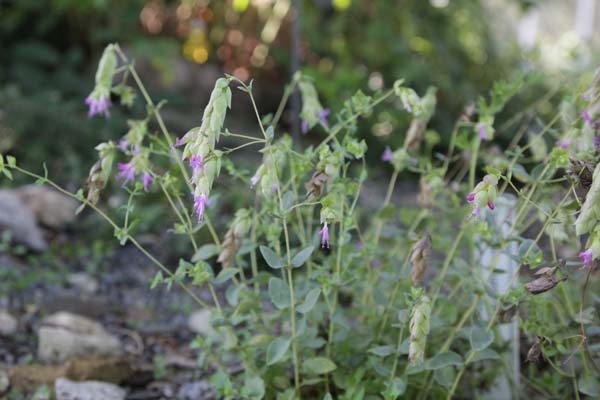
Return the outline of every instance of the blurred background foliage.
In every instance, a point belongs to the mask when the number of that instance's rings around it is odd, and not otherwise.
[[[302,71],[313,77],[325,105],[335,110],[358,89],[370,93],[391,86],[394,80],[402,77],[422,95],[429,86],[437,86],[438,109],[429,126],[440,134],[442,143],[467,104],[489,91],[495,81],[512,77],[516,71],[537,70],[548,65],[543,56],[544,44],[540,39],[532,46],[520,36],[531,12],[546,7],[544,16],[562,12],[561,7],[575,8],[577,1],[555,2],[480,0],[242,0],[54,0],[42,2],[35,0],[2,0],[0,9],[0,152],[13,152],[27,168],[38,168],[44,160],[58,181],[76,186],[82,183],[95,158],[94,145],[106,139],[118,139],[126,131],[127,116],[115,106],[110,119],[87,119],[83,100],[92,89],[95,66],[102,49],[108,42],[120,42],[135,59],[155,99],[167,98],[169,125],[177,134],[197,124],[213,81],[224,72],[246,79],[255,78],[261,110],[265,113],[274,111],[297,59]],[[361,124],[361,133],[369,142],[371,159],[376,160],[385,145],[401,145],[409,121],[400,104],[388,104]],[[575,73],[594,64],[590,46],[570,33],[570,27],[555,27],[553,33],[561,36],[549,37],[555,57],[563,59],[562,69],[570,69]],[[538,81],[524,99],[534,99],[544,94],[552,81]],[[517,100],[503,112],[507,116],[524,106],[525,102]],[[247,117],[242,105],[231,116],[242,124]],[[298,23],[299,41],[294,46],[294,26]],[[296,120],[287,116],[288,127]]]

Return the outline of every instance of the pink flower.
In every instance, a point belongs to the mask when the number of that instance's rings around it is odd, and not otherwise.
[[[89,106],[88,116],[90,118],[97,114],[101,114],[108,118],[110,115],[109,108],[111,107],[111,103],[109,99],[101,96],[98,100],[90,95],[85,100],[85,104]]]
[[[391,147],[387,146],[384,151],[381,158],[383,162],[384,161],[387,162],[391,162],[393,158],[393,153],[390,148]]]
[[[135,179],[135,169],[132,162],[128,162],[130,163],[118,163],[119,175],[118,173],[117,177],[123,179],[125,184]]]
[[[471,193],[466,196],[466,199],[468,203],[472,203],[473,202],[475,198],[475,194],[473,193]]]
[[[488,133],[487,126],[485,123],[479,122],[481,123],[478,123],[476,127],[477,127],[478,135],[481,140],[490,140],[489,137]]]
[[[585,267],[589,267],[591,264],[593,256],[592,250],[591,248],[579,253],[578,257],[581,258]]]
[[[144,172],[142,180],[144,191],[147,192],[149,191],[149,185],[153,182],[154,178],[153,177],[150,173],[146,172]]]
[[[327,109],[323,109],[319,114],[319,119],[322,125],[327,129],[329,129],[329,125],[327,119],[327,118],[331,111],[329,110],[331,109],[325,108]]]
[[[201,222],[203,218],[205,212],[206,206],[209,204],[208,199],[205,194],[201,194],[200,196],[194,196],[194,209],[198,217],[199,222]]]
[[[330,109],[327,108],[322,110],[319,114],[319,122],[326,128],[324,129],[329,129],[329,124],[327,120],[327,118],[330,113]],[[302,133],[305,134],[309,131],[310,127],[310,124],[308,120],[302,119],[301,126]]]
[[[319,231],[319,233],[321,237],[321,244],[323,248],[327,247],[328,249],[330,246],[330,240],[328,226],[327,222],[324,222],[323,228]]]
[[[189,164],[192,169],[193,175],[193,177],[196,177],[197,175],[204,167],[202,156],[195,155],[189,158]]]

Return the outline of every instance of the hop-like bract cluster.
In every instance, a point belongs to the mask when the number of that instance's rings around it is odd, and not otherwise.
[[[475,215],[479,213],[480,209],[486,206],[491,210],[495,209],[494,201],[496,200],[497,194],[497,187],[498,179],[495,175],[489,174],[484,176],[483,180],[477,184],[472,192],[467,197],[467,201],[473,205],[473,209],[472,214]]]
[[[109,116],[109,109],[111,105],[110,99],[110,95],[112,87],[113,78],[117,67],[117,59],[114,45],[109,44],[105,49],[99,62],[95,78],[95,86],[93,92],[85,99],[85,103],[89,106],[88,116],[91,117],[97,114],[103,115],[107,117]]]
[[[208,202],[208,198],[215,178],[218,176],[220,168],[220,153],[214,149],[221,133],[227,109],[231,107],[231,91],[229,87],[230,80],[226,78],[219,78],[216,83],[204,112],[201,126],[190,130],[182,139],[178,139],[176,145],[185,145],[183,152],[183,157],[189,164],[192,169],[191,183],[193,188],[194,208],[199,220],[202,220]]]
[[[423,362],[425,353],[427,336],[429,332],[430,328],[431,302],[427,296],[423,296],[420,300],[413,308],[409,327],[410,331],[409,354],[409,363],[412,365],[416,365]]]
[[[592,183],[582,206],[579,214],[575,222],[575,229],[578,236],[590,233],[587,249],[581,252],[578,256],[582,259],[584,266],[590,266],[592,261],[600,256],[600,167],[596,166],[592,178]]]

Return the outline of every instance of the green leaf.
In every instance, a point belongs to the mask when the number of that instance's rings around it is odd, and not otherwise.
[[[333,371],[337,368],[335,363],[329,359],[324,357],[314,357],[316,358],[311,358],[304,361],[302,365],[303,369],[308,373],[317,375],[326,374]]]
[[[261,253],[263,257],[267,263],[271,268],[278,269],[283,267],[283,263],[279,257],[274,251],[267,247],[261,245],[259,248]]]
[[[230,268],[225,268],[222,270],[220,272],[217,276],[214,281],[215,284],[220,284],[225,282],[230,279],[234,276],[239,272],[239,268],[232,268],[228,267]]]
[[[16,168],[16,158],[13,156],[6,156],[6,159],[9,166],[14,168],[15,166]]]
[[[150,289],[154,289],[158,284],[163,282],[164,280],[164,278],[161,271],[158,271],[154,277],[151,282]]]
[[[436,370],[451,365],[461,366],[463,363],[462,357],[458,354],[449,350],[448,352],[439,353],[430,359],[426,361],[426,369],[431,370]]]
[[[499,354],[495,351],[492,349],[488,348],[484,349],[484,350],[476,352],[471,359],[471,363],[479,361],[488,360],[497,360],[501,358]]]
[[[289,191],[287,191],[282,197],[282,207],[285,212],[289,211],[290,209],[294,204],[294,196],[293,192]]]
[[[208,244],[201,246],[192,258],[193,263],[194,262],[208,259],[214,256],[219,253],[219,248],[214,244]]]
[[[312,254],[314,250],[314,246],[311,245],[301,250],[293,257],[291,262],[294,267],[298,267],[302,266],[311,255]]]
[[[241,394],[244,399],[249,399],[253,400],[255,399],[259,400],[263,398],[265,394],[265,385],[263,379],[258,376],[247,376],[244,381],[244,386],[242,387]]]
[[[12,180],[13,179],[12,174],[8,169],[3,169],[2,172],[9,180]]]
[[[600,384],[597,377],[590,374],[586,374],[578,380],[578,384],[579,392],[594,398],[598,398],[600,391]]]
[[[282,279],[273,277],[269,281],[268,289],[270,298],[273,304],[279,309],[285,309],[291,305],[290,300],[290,294],[289,289],[285,282]]]
[[[485,328],[473,327],[470,334],[470,343],[473,351],[481,351],[485,349],[492,343],[494,339],[494,335],[492,331],[487,331]]]
[[[378,346],[368,349],[368,353],[374,354],[381,357],[385,357],[395,353],[395,349],[394,346],[390,345],[384,345],[382,346]]]
[[[267,365],[272,365],[278,362],[283,358],[289,347],[291,343],[291,339],[287,338],[278,337],[271,342],[267,348]]]
[[[448,365],[447,367],[436,369],[434,372],[434,380],[439,384],[444,387],[449,388],[451,387],[455,379],[455,374],[456,376],[455,370],[453,366]]]
[[[311,290],[307,293],[307,294],[303,303],[296,308],[297,311],[303,314],[305,314],[309,312],[315,305],[318,299],[321,292],[321,288],[316,288]]]

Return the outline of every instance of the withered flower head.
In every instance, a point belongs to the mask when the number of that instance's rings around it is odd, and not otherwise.
[[[555,276],[557,268],[544,267],[537,271],[535,275],[541,275],[540,277],[526,284],[525,288],[530,294],[535,295],[543,293],[550,290],[555,287],[559,283],[566,278],[561,279]]]
[[[412,265],[411,277],[413,285],[416,287],[421,285],[424,277],[427,266],[427,263],[430,256],[432,244],[431,237],[428,233],[425,233],[423,237],[413,246],[410,261]]]
[[[305,187],[307,191],[307,199],[310,201],[317,199],[321,197],[325,189],[325,187],[330,180],[330,176],[324,171],[316,171],[308,182],[305,183]]]
[[[537,364],[541,362],[543,359],[542,342],[542,338],[538,336],[539,337],[536,337],[533,344],[529,350],[527,354],[527,360],[528,362]]]

